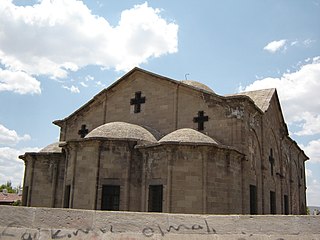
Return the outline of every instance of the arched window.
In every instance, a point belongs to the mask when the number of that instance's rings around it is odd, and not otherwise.
[[[271,174],[273,177],[274,173],[274,166],[275,162],[273,154],[273,150],[274,149],[270,148],[270,153],[269,157],[270,167]]]

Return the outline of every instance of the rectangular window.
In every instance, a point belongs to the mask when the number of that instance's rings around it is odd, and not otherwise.
[[[163,185],[150,185],[149,188],[149,193],[148,210],[150,212],[162,212],[163,193]]]
[[[250,213],[251,215],[256,214],[257,214],[257,190],[256,186],[252,185],[250,185]]]
[[[108,210],[117,211],[119,210],[120,202],[120,186],[118,185],[103,185],[102,188],[102,193],[101,210]]]
[[[271,191],[270,192],[270,213],[272,214],[276,214],[276,196],[275,192]]]
[[[64,200],[64,204],[63,206],[64,208],[68,208],[70,207],[69,203],[70,205],[70,199],[71,187],[70,185],[66,185],[65,188]]]
[[[289,214],[289,200],[288,195],[284,195],[284,214],[287,215]]]
[[[22,205],[25,206],[27,206],[28,200],[28,195],[29,187],[27,186],[25,186],[23,190],[23,201]]]

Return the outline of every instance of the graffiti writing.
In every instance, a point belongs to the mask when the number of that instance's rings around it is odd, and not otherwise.
[[[156,235],[160,238],[170,234],[178,234],[176,233],[185,234],[223,234],[223,231],[218,233],[216,229],[208,223],[207,219],[203,219],[201,223],[187,223],[183,222],[179,224],[170,224],[156,223],[153,225],[137,226],[135,231],[130,227],[128,225],[119,223],[111,225],[105,225],[104,227],[96,228],[86,227],[88,228],[79,228],[75,230],[67,229],[40,229],[35,230],[29,229],[19,228],[19,224],[16,222],[9,223],[0,233],[0,239],[19,239],[23,240],[52,239],[105,239],[107,234],[111,234],[136,232],[142,234],[136,238],[123,235],[119,236],[119,239],[126,240],[135,240],[137,239],[154,237]],[[238,239],[239,240],[245,240],[250,238],[255,235],[242,232]],[[275,240],[284,240],[284,238],[275,238]],[[44,239],[43,236],[47,236]]]
[[[60,229],[56,230],[51,230],[51,239],[57,239],[70,238],[74,236],[78,236],[79,233],[82,233],[87,235],[88,234],[94,231],[90,228],[86,228],[88,229],[78,229],[75,231],[70,232],[72,233],[65,233],[64,235]]]
[[[99,230],[91,229],[93,228],[78,229],[74,231],[69,231],[58,229],[55,230],[51,230],[51,239],[59,239],[72,238],[77,236],[81,234],[86,235],[91,234],[95,235],[104,234],[108,232],[113,233],[115,232],[112,225],[104,227],[97,229]]]
[[[210,227],[207,221],[208,220],[204,220],[204,225],[196,224],[192,224],[188,225],[184,224],[174,225],[170,225],[166,228],[164,228],[159,225],[158,224],[156,228],[154,227],[147,227],[143,228],[142,233],[143,235],[147,237],[151,237],[158,232],[159,233],[163,236],[172,232],[180,232],[186,230],[196,231],[195,232],[201,231],[208,234],[215,234],[217,233],[215,229],[212,227]]]
[[[16,222],[11,222],[13,223],[9,223],[0,234],[0,239],[3,238],[7,239],[8,238],[12,238],[16,239],[17,238],[16,234],[15,235],[13,231],[9,231],[14,227],[19,224]],[[22,240],[30,240],[37,239],[38,235],[37,236],[37,232],[31,233],[27,231],[29,230],[24,230],[24,232],[18,238],[20,238]]]
[[[15,235],[9,232],[9,228],[14,226],[16,223],[17,222],[13,222],[9,224],[5,227],[5,228],[0,234],[0,238],[3,237],[14,237]]]

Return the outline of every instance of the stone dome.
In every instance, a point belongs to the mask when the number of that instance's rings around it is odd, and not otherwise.
[[[109,139],[130,140],[136,140],[150,142],[158,142],[155,138],[149,131],[142,127],[137,125],[123,122],[111,122],[100,126],[94,129],[88,134],[84,137],[87,139],[90,138],[105,138]]]
[[[184,129],[179,129],[175,131],[168,134],[161,139],[160,138],[159,143],[191,143],[210,144],[214,144],[218,145],[218,142],[208,136],[193,129],[187,128],[182,128]]]
[[[58,146],[60,145],[58,144],[62,144],[64,142],[56,142],[54,143],[53,143],[45,147],[38,152],[43,153],[60,153],[62,152],[62,148]]]
[[[181,82],[190,86],[203,90],[213,93],[215,92],[210,88],[204,84],[193,80],[182,80]]]

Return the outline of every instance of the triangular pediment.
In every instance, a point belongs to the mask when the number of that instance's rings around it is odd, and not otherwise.
[[[64,119],[54,121],[53,123],[59,126],[61,126],[63,122],[86,110],[90,105],[93,105],[101,99],[103,99],[106,94],[112,94],[116,89],[121,88],[121,85],[125,85],[127,81],[130,81],[139,75],[147,79],[155,79],[161,84],[166,84],[175,85],[179,85],[192,91],[199,92],[203,92],[207,94],[212,95],[215,97],[223,97],[214,93],[211,89],[207,87],[203,84],[195,84],[194,85],[195,81],[182,81],[172,79],[152,72],[136,67],[124,75],[108,87],[101,91],[85,104]],[[190,85],[189,82],[193,82]]]

